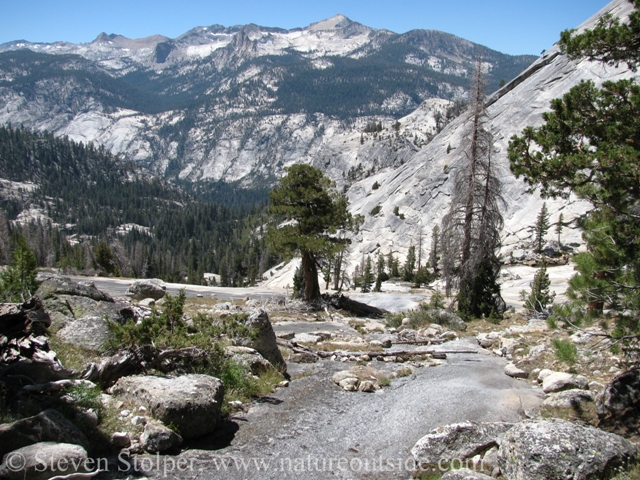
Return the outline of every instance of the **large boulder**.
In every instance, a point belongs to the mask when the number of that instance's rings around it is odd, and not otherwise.
[[[53,409],[48,409],[34,416],[18,420],[14,422],[0,425],[0,457],[13,450],[37,443],[49,441],[51,442],[75,444],[88,448],[89,444],[85,435],[59,412]]]
[[[102,350],[105,344],[112,336],[108,328],[108,321],[102,317],[84,317],[71,322],[57,332],[57,337],[65,343],[71,344],[91,350]]]
[[[234,338],[234,344],[255,349],[276,368],[283,373],[286,373],[286,364],[277,344],[277,339],[266,311],[261,309],[255,309],[250,312],[248,316],[238,316],[238,320],[251,332],[251,336],[246,336]]]
[[[443,461],[449,466],[454,461],[464,461],[483,454],[495,446],[499,446],[505,433],[514,425],[510,423],[498,422],[491,423],[464,422],[438,427],[420,439],[411,450],[411,454],[421,469],[441,465]]]
[[[174,425],[184,439],[195,438],[213,432],[218,424],[224,393],[224,384],[218,379],[207,375],[197,374],[191,374],[180,376],[169,376],[137,375],[120,378],[111,389],[112,394],[127,402],[146,407],[151,416],[167,425]]]
[[[0,470],[0,478],[8,480],[47,480],[53,477],[70,475],[76,473],[85,473],[93,471],[97,462],[89,458],[85,449],[79,445],[63,443],[47,442],[41,442],[20,448],[5,455]]]
[[[510,480],[562,480],[566,479],[581,480],[607,478],[619,467],[624,466],[636,457],[637,449],[633,444],[618,435],[606,432],[599,429],[558,419],[525,421],[517,424],[505,434],[498,455],[499,466],[504,477]]]
[[[571,389],[549,394],[542,403],[540,408],[542,412],[551,416],[571,420],[581,420],[589,423],[597,421],[596,409],[594,401],[595,394],[589,390],[575,389]]]
[[[231,358],[235,362],[243,366],[253,374],[258,375],[274,368],[272,364],[267,360],[256,350],[248,347],[236,346],[230,346],[225,348],[225,354]]]
[[[610,383],[606,385],[601,395],[597,397],[597,411],[602,426],[615,429],[620,432],[627,433],[633,433],[637,432],[640,419],[640,368],[636,367],[621,373],[614,378]]]
[[[56,332],[71,323],[79,319],[89,317],[97,317],[121,323],[135,316],[129,305],[123,302],[117,302],[108,294],[100,290],[92,283],[81,283],[64,276],[53,276],[46,279],[39,287],[35,294],[42,302],[45,309],[49,312],[52,322],[51,331]]]
[[[164,297],[166,293],[166,285],[162,280],[156,279],[144,279],[135,281],[128,289],[125,294],[135,300],[143,300],[149,298],[156,300],[158,300]]]

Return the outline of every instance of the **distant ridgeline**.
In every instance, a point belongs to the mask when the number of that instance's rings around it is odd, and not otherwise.
[[[132,164],[114,157],[104,149],[25,129],[0,126],[0,205],[6,216],[13,239],[22,234],[36,253],[40,266],[70,267],[79,270],[100,270],[106,273],[140,277],[158,277],[170,281],[203,282],[203,272],[219,273],[223,284],[233,286],[252,283],[266,270],[280,261],[266,249],[260,230],[268,221],[265,211],[265,191],[247,191],[226,185],[212,185],[206,192],[208,201],[162,179],[152,177]],[[210,200],[224,198],[226,206]]]

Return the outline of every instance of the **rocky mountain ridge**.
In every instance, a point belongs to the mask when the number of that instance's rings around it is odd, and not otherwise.
[[[478,54],[482,53],[494,90],[502,80],[510,80],[536,57],[505,55],[442,32],[417,30],[402,34],[369,28],[339,15],[301,29],[287,30],[250,25],[225,28],[218,25],[196,28],[173,40],[159,35],[133,40],[117,35],[101,34],[89,44],[37,44],[21,41],[0,44],[0,122],[52,131],[78,141],[92,141],[150,168],[154,173],[191,182],[240,181],[245,188],[273,184],[286,166],[296,162],[319,163],[335,153],[334,136],[357,132],[358,143],[365,126],[375,119],[383,123],[388,132],[397,119],[414,111],[426,100],[424,128],[415,128],[406,135],[416,147],[427,143],[445,122],[447,103],[464,98],[470,72]],[[369,149],[363,136],[364,153],[343,155],[332,176],[339,181],[353,169],[371,169],[372,165],[359,165]],[[402,161],[394,155],[378,155],[379,164],[396,165]]]

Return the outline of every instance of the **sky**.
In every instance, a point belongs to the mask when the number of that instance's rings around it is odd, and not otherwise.
[[[539,54],[553,45],[557,41],[562,30],[576,27],[610,2],[606,0],[306,0],[11,0],[0,0],[0,44],[15,40],[38,42],[68,41],[75,43],[89,43],[102,32],[119,34],[131,38],[140,38],[156,34],[174,38],[197,26],[221,25],[229,26],[253,23],[262,26],[288,29],[305,26],[340,13],[355,21],[370,27],[402,33],[415,29],[429,29],[447,32],[504,53],[513,54]]]

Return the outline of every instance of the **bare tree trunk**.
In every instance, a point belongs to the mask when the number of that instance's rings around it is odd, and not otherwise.
[[[314,256],[309,252],[303,252],[302,257],[302,268],[305,280],[305,299],[308,301],[314,300],[320,297],[320,291],[318,279],[318,274],[316,262]]]

